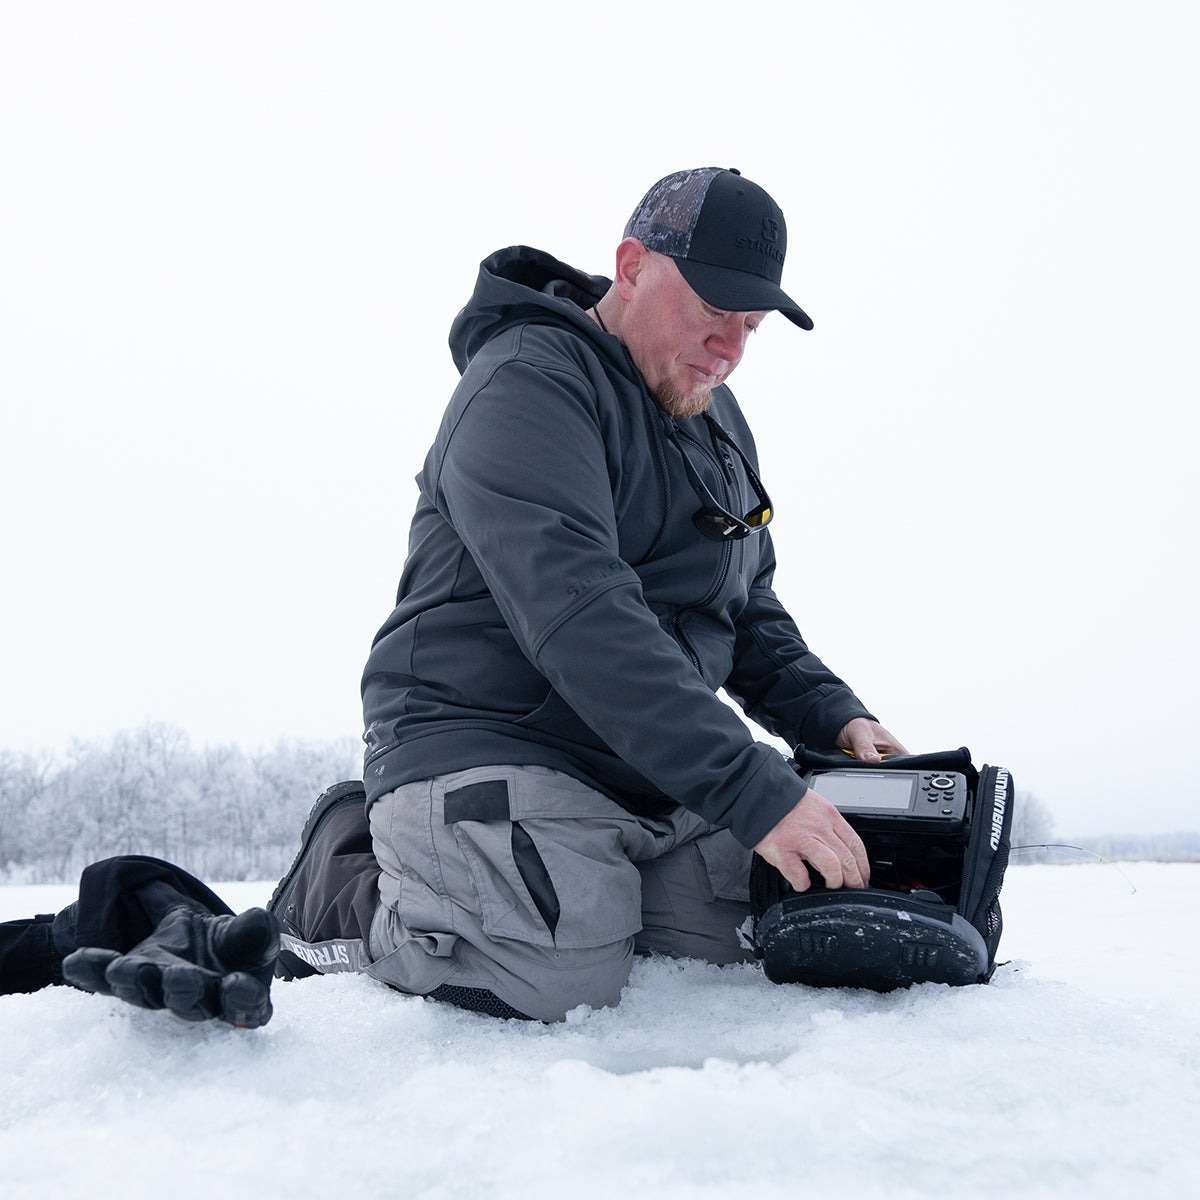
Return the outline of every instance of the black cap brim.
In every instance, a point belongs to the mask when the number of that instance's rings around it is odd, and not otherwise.
[[[713,307],[728,311],[759,311],[778,310],[801,329],[810,330],[814,327],[811,318],[775,283],[759,276],[729,268],[700,263],[688,259],[670,256],[687,282],[700,297]]]

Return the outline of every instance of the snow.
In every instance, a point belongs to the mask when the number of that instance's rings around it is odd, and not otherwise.
[[[1200,1042],[1193,997],[1200,980],[1193,923],[1200,908],[1200,866],[1176,864],[1012,867],[1003,896],[1007,923],[1001,958],[1013,960],[987,988],[927,986],[889,995],[771,986],[754,967],[717,968],[694,962],[639,961],[619,1009],[575,1012],[563,1026],[500,1022],[391,991],[361,976],[331,976],[275,986],[275,1019],[259,1032],[191,1025],[65,988],[0,1000],[0,1193],[5,1197],[326,1197],[610,1197],[621,1194],[759,1199],[832,1194],[862,1197],[1190,1196],[1200,1187],[1194,1152],[1200,1139]],[[72,888],[0,888],[0,919],[58,908]],[[264,901],[273,884],[217,885],[236,908]]]

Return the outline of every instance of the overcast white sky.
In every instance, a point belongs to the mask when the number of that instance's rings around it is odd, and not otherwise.
[[[197,741],[358,734],[360,667],[395,598],[420,466],[455,380],[445,336],[484,256],[505,244],[532,243],[588,271],[607,273],[628,212],[653,180],[683,166],[736,166],[778,199],[790,224],[784,285],[815,319],[811,335],[770,318],[734,378],[777,510],[778,590],[812,645],[913,749],[969,745],[979,759],[1002,762],[1055,809],[1060,832],[1197,829],[1196,416],[1200,261],[1195,6],[1159,3],[881,3],[509,5],[277,4],[0,4],[0,570],[0,746],[46,748],[154,719],[181,724]]]

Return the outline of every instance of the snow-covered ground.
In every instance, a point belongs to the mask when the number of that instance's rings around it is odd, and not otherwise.
[[[41,1198],[432,1197],[801,1197],[1188,1197],[1200,1194],[1200,1041],[1196,1013],[1200,865],[1014,866],[1005,887],[1004,966],[989,988],[924,987],[889,995],[773,986],[752,967],[720,969],[697,963],[640,962],[619,1009],[578,1013],[564,1026],[497,1021],[395,993],[361,976],[318,978],[275,987],[276,1017],[263,1031],[194,1026],[63,987],[0,1002],[0,1196]],[[69,888],[0,888],[0,919],[55,909],[72,896]],[[236,909],[266,900],[270,883],[218,886]]]

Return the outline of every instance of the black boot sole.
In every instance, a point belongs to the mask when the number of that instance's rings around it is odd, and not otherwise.
[[[883,992],[929,981],[957,986],[985,982],[988,972],[988,951],[981,934],[949,905],[921,901],[895,893],[834,891],[789,896],[766,910],[755,927],[755,938],[767,977],[775,983],[796,982],[818,987],[857,987]]]

